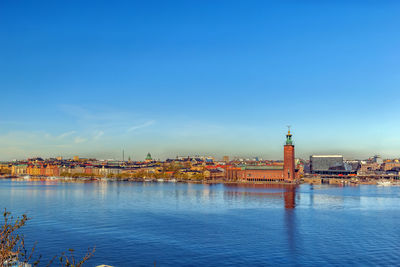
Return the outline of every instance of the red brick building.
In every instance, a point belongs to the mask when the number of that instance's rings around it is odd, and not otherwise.
[[[296,179],[295,160],[295,152],[293,143],[292,139],[292,135],[289,130],[286,136],[286,142],[284,146],[284,161],[283,166],[275,165],[251,166],[245,166],[241,167],[241,170],[237,171],[237,179],[241,181],[248,182],[292,182]],[[230,175],[233,176],[233,174]]]

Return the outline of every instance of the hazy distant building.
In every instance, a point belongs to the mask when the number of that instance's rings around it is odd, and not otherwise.
[[[145,159],[146,162],[151,162],[152,161],[152,157],[150,153],[148,153]]]
[[[223,161],[225,162],[229,162],[229,156],[223,156]]]
[[[380,155],[375,155],[373,158],[373,162],[375,163],[382,164],[383,162],[382,157],[381,159]]]

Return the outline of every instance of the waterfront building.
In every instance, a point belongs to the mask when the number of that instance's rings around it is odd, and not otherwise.
[[[25,164],[20,164],[16,165],[13,165],[11,169],[12,176],[13,175],[20,175],[27,174],[27,167],[29,167]]]
[[[310,156],[310,171],[313,173],[317,173],[332,170],[337,170],[344,169],[343,156],[341,155],[314,155]]]
[[[345,163],[342,155],[311,155],[310,158],[310,172],[314,174],[327,175],[343,175],[356,174],[358,169],[354,170],[352,169],[351,165]]]
[[[10,165],[7,163],[3,164],[5,163],[0,163],[0,173],[12,173],[12,169]]]
[[[291,133],[289,128],[286,138],[286,141],[284,147],[284,160],[283,165],[272,164],[268,165],[239,165],[240,169],[236,174],[234,169],[229,169],[226,174],[229,175],[229,178],[236,177],[241,181],[250,182],[292,182],[298,178],[296,173],[295,164],[295,153],[294,146]]]
[[[393,162],[385,162],[382,167],[383,170],[386,171],[391,170],[396,168],[400,168],[400,164],[399,162],[395,162],[395,161]]]
[[[100,171],[101,169],[97,167],[93,167],[92,170],[92,174],[96,176],[100,175]]]
[[[358,171],[360,168],[361,164],[360,160],[344,160],[344,166],[346,170]]]
[[[85,168],[80,166],[75,166],[74,168],[70,168],[70,173],[73,174],[80,174],[85,173]]]
[[[85,166],[85,168],[84,173],[89,175],[93,174],[93,166]]]
[[[228,166],[226,166],[226,179],[229,181],[235,181],[239,180],[239,175],[238,177],[239,172],[241,169],[240,167]]]
[[[284,171],[283,175],[285,180],[288,180],[293,181],[295,178],[295,160],[294,145],[292,139],[292,135],[289,130],[287,135],[286,136],[286,143],[284,146]]]
[[[375,174],[376,172],[381,170],[381,164],[377,163],[371,163],[363,162],[363,164],[362,162],[358,171],[358,174],[362,175],[371,174]]]
[[[59,176],[60,174],[58,166],[54,165],[50,165],[50,164],[46,166],[45,171],[45,176]]]
[[[203,172],[205,178],[208,179],[214,180],[215,179],[222,179],[226,177],[225,171],[223,169],[219,168],[211,168],[213,169],[208,169]]]
[[[60,168],[59,166],[59,172],[61,176],[66,174],[70,173],[70,172],[69,168],[65,166],[61,166]]]
[[[101,170],[100,168],[99,171],[99,175],[106,177],[106,176],[111,175],[117,175],[121,173],[121,169],[118,167],[110,167],[102,166]]]

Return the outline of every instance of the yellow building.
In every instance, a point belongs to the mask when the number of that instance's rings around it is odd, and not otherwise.
[[[20,165],[13,165],[11,169],[12,176],[13,175],[18,175],[27,174],[27,166],[26,164],[22,164]]]

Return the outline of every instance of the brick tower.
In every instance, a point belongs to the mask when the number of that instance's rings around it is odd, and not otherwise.
[[[288,133],[286,136],[286,142],[284,146],[284,161],[283,176],[285,180],[294,181],[295,177],[295,156],[294,147],[292,139],[292,135],[290,132],[290,128],[288,129]]]

